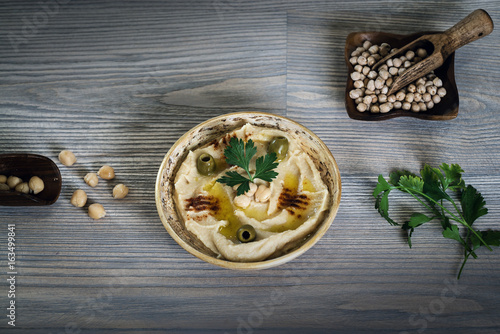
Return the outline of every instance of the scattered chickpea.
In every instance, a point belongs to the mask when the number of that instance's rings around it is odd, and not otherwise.
[[[44,183],[42,179],[37,176],[32,176],[34,177],[31,177],[28,184],[29,186],[29,188],[35,195],[39,193],[44,190]]]
[[[7,185],[8,185],[10,189],[14,189],[18,184],[22,183],[22,179],[18,177],[14,176],[9,176],[7,180]]]
[[[101,219],[101,218],[105,217],[106,213],[106,212],[104,208],[101,204],[95,203],[93,204],[91,204],[88,208],[88,213],[89,217],[95,220]]]
[[[73,194],[70,201],[71,204],[76,207],[82,207],[86,204],[87,200],[87,195],[84,190],[78,189]]]
[[[7,176],[3,175],[0,175],[0,184],[5,184],[7,181]]]
[[[128,192],[129,192],[129,188],[123,184],[117,184],[113,189],[113,197],[116,199],[122,199],[127,196]]]
[[[98,184],[98,177],[96,173],[87,173],[84,178],[85,183],[86,183],[91,187],[96,187]]]
[[[114,169],[111,167],[107,165],[103,165],[99,170],[97,174],[100,177],[106,180],[110,180],[114,178],[115,176]]]
[[[67,150],[64,150],[60,152],[58,157],[60,162],[64,165],[67,166],[72,166],[76,161],[77,160],[75,156],[71,151]]]

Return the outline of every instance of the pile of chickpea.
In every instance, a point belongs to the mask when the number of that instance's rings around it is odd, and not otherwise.
[[[349,93],[350,98],[355,101],[357,110],[361,112],[369,111],[373,113],[386,113],[390,111],[399,109],[420,112],[426,111],[433,108],[447,93],[440,78],[432,72],[417,80],[394,94],[387,95],[390,88],[396,77],[400,75],[413,65],[427,57],[427,51],[421,47],[415,51],[409,50],[402,56],[389,59],[375,70],[371,69],[373,65],[390,53],[398,51],[388,44],[374,45],[369,41],[364,41],[363,45],[357,48],[352,52],[349,61],[354,66],[354,71],[349,74],[354,83],[354,88]]]
[[[84,180],[86,184],[93,188],[97,186],[99,182],[99,177],[104,180],[110,180],[114,179],[115,175],[114,169],[110,166],[104,164],[97,173],[90,172],[85,175]],[[73,194],[70,201],[73,206],[78,207],[84,207],[87,202],[87,195],[85,191],[81,189],[77,189]],[[98,203],[94,203],[88,206],[88,216],[96,220],[105,217],[106,212],[103,206]],[[64,150],[59,153],[59,159],[62,164],[66,166],[72,166],[76,161],[76,156],[70,151]],[[124,199],[128,194],[129,188],[123,184],[117,184],[113,189],[112,194],[115,199]]]

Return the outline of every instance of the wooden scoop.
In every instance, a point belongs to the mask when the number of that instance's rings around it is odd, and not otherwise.
[[[491,33],[493,29],[493,23],[491,18],[486,11],[479,9],[473,12],[452,27],[442,33],[424,35],[400,48],[395,52],[388,55],[372,66],[374,70],[389,59],[403,55],[409,50],[413,50],[417,48],[425,48],[430,56],[412,66],[395,79],[387,95],[390,95],[442,65],[446,58],[456,50],[465,45]]]
[[[53,204],[58,198],[61,191],[62,181],[60,172],[56,164],[50,159],[44,156],[33,154],[0,154],[0,175],[11,176],[17,176],[27,183],[32,176],[37,176],[41,178],[44,183],[44,188],[39,194],[26,194],[10,190],[0,190],[0,206],[40,206]]]

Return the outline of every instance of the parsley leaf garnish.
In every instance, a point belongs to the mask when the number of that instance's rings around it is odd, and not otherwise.
[[[243,169],[247,173],[248,178],[235,171],[228,171],[224,176],[220,177],[217,181],[232,187],[239,185],[237,189],[237,195],[242,195],[250,189],[250,182],[253,182],[257,178],[269,182],[270,182],[279,174],[274,170],[278,165],[276,153],[269,153],[256,159],[256,169],[254,175],[251,174],[249,165],[251,160],[258,150],[251,139],[246,143],[241,139],[233,137],[230,140],[229,145],[225,148],[224,153],[227,163],[231,165],[235,165]]]
[[[373,195],[376,199],[375,206],[381,216],[387,220],[391,225],[400,225],[407,233],[409,246],[412,246],[411,238],[415,228],[434,220],[439,220],[443,229],[442,234],[444,238],[455,240],[464,247],[464,259],[458,274],[458,279],[469,257],[477,258],[475,250],[483,246],[491,251],[491,246],[500,246],[500,231],[482,231],[474,229],[472,225],[480,217],[486,215],[488,211],[485,207],[485,201],[481,194],[471,185],[466,185],[462,178],[463,169],[457,164],[443,164],[438,168],[434,168],[426,164],[420,172],[420,176],[414,174],[407,171],[397,171],[390,174],[389,182],[380,174]],[[389,192],[396,190],[409,194],[425,208],[428,214],[417,212],[412,213],[410,219],[400,224],[392,219],[389,215]],[[458,205],[447,191],[456,192],[460,200]],[[465,233],[461,233],[459,225],[465,226]]]

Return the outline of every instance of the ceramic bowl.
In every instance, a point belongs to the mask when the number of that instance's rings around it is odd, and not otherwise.
[[[181,246],[190,253],[200,259],[212,264],[231,269],[263,269],[279,265],[291,260],[302,254],[314,245],[326,232],[332,223],[337,212],[341,195],[341,180],[337,164],[328,147],[311,131],[290,119],[272,114],[255,112],[245,112],[243,113],[232,113],[213,118],[198,125],[183,135],[170,149],[164,158],[157,175],[155,194],[158,213],[163,224],[170,236]],[[284,254],[258,262],[234,262],[220,258],[203,244],[197,237],[186,229],[184,222],[178,213],[174,199],[174,182],[177,171],[189,151],[197,148],[229,132],[242,126],[247,123],[258,126],[276,128],[286,132],[298,139],[304,151],[310,155],[321,173],[322,178],[329,190],[329,209],[324,215],[322,221],[317,225],[316,229],[293,248]]]
[[[409,35],[402,35],[380,32],[356,32],[348,35],[346,39],[345,52],[345,59],[349,73],[347,80],[345,95],[345,103],[347,112],[350,118],[358,120],[377,121],[403,116],[431,120],[449,120],[454,118],[458,115],[459,99],[454,73],[454,52],[445,60],[443,65],[434,71],[437,76],[442,79],[443,85],[446,89],[447,93],[442,99],[440,103],[436,104],[433,108],[423,112],[415,112],[403,110],[392,110],[387,113],[372,113],[368,111],[360,112],[356,109],[356,105],[353,100],[349,97],[349,93],[354,87],[354,83],[350,76],[354,69],[353,65],[349,61],[351,53],[366,40],[378,45],[384,42],[388,43],[394,48],[402,47],[422,35],[435,33],[437,32],[421,32]]]

